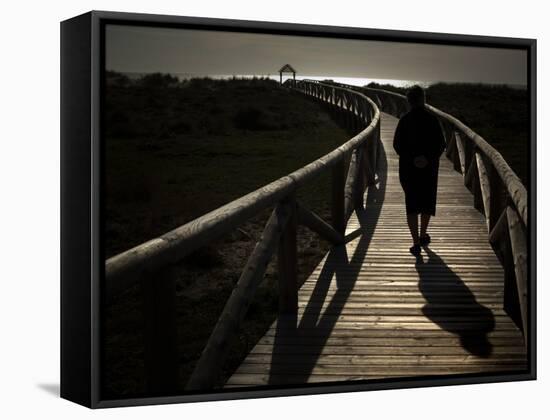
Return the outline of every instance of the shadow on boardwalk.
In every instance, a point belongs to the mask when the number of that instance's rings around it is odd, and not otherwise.
[[[459,336],[462,347],[473,355],[481,357],[489,357],[492,352],[492,346],[488,339],[488,334],[495,328],[495,321],[491,310],[477,302],[474,295],[461,279],[447,265],[439,255],[429,248],[424,248],[428,255],[428,260],[418,259],[415,266],[419,276],[419,289],[428,303],[422,308],[423,314],[443,329]],[[450,294],[454,302],[465,306],[454,309],[449,309],[449,298]],[[469,328],[472,324],[476,329]]]
[[[280,349],[290,342],[300,340],[308,347],[308,353],[300,356],[300,365],[293,365],[292,372],[292,382],[298,384],[306,383],[333,329],[334,325],[353,289],[360,270],[361,264],[364,260],[380,214],[385,194],[387,175],[387,157],[382,142],[378,143],[378,164],[377,181],[375,185],[368,187],[365,206],[366,210],[357,210],[356,214],[360,228],[347,236],[360,237],[351,259],[348,255],[346,245],[334,246],[328,254],[308,303],[298,325],[296,317],[279,317],[274,340],[270,373],[268,383],[272,385],[280,384],[281,378],[285,378],[285,362],[288,356]],[[329,304],[324,310],[313,303],[326,299],[329,287],[334,276],[335,277],[337,289]],[[303,330],[315,331],[314,335],[302,335]],[[367,221],[367,211],[369,216]],[[345,277],[346,281],[341,280]]]

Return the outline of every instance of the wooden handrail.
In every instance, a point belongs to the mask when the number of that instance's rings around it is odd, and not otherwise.
[[[327,105],[354,135],[339,147],[311,163],[256,190],[169,232],[108,259],[105,266],[107,297],[139,280],[143,284],[145,319],[155,318],[154,324],[145,331],[148,353],[155,356],[145,359],[147,377],[160,383],[147,383],[149,390],[166,389],[163,383],[178,367],[167,369],[165,361],[159,362],[162,354],[174,354],[174,350],[159,346],[154,343],[176,343],[175,328],[162,328],[163,334],[169,337],[159,337],[157,325],[175,325],[173,319],[164,321],[156,314],[148,296],[156,282],[166,282],[166,276],[157,274],[193,251],[234,229],[266,208],[275,207],[260,241],[256,246],[212,333],[197,365],[187,385],[187,389],[205,389],[213,387],[227,351],[225,344],[238,327],[276,245],[278,250],[279,289],[280,311],[297,314],[296,253],[296,223],[300,223],[334,242],[342,242],[347,219],[353,210],[362,206],[364,192],[368,183],[372,184],[376,171],[376,158],[380,136],[380,112],[377,106],[368,96],[350,89],[326,84],[300,81],[285,85]],[[295,203],[295,191],[328,170],[332,170],[333,180],[332,205],[332,227],[312,212]],[[164,293],[162,301],[173,305],[175,301]],[[175,314],[175,310],[166,310],[162,313]],[[351,162],[350,168],[345,168],[348,157]],[[161,366],[163,374],[158,374]]]

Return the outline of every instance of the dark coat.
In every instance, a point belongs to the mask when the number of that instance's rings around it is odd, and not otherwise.
[[[413,109],[401,117],[396,128],[393,144],[394,149],[399,156],[399,178],[405,194],[406,214],[426,214],[435,215],[439,159],[446,146],[442,128],[437,118],[423,107]],[[423,154],[428,160],[427,166],[423,168],[417,168],[414,164],[414,158]]]

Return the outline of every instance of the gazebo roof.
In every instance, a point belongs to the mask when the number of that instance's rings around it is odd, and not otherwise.
[[[285,64],[279,71],[280,73],[285,72],[289,72],[296,73],[296,71],[293,67],[288,64]]]

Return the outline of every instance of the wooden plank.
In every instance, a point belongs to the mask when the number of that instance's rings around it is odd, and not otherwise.
[[[435,337],[396,337],[392,338],[372,337],[367,338],[361,337],[330,337],[327,339],[320,338],[317,340],[311,337],[306,337],[299,335],[290,335],[286,337],[265,336],[256,344],[261,345],[274,345],[279,343],[291,346],[316,346],[320,343],[324,346],[346,346],[369,347],[375,347],[379,348],[386,347],[458,347],[462,344],[460,336],[448,337],[439,336]],[[517,336],[514,340],[508,337],[496,338],[491,338],[491,345],[495,347],[522,347],[524,343],[521,336]]]
[[[380,307],[380,305],[372,307],[367,304],[357,304],[352,306],[351,304],[335,304],[333,300],[328,303],[312,304],[311,303],[303,304],[298,307],[298,316],[314,309],[325,317],[329,315],[336,315],[351,316],[355,315],[370,316],[399,316],[403,317],[408,316],[415,316],[430,317],[434,316],[447,317],[455,317],[465,321],[470,318],[463,318],[463,314],[468,312],[481,314],[473,318],[475,319],[484,317],[489,322],[495,320],[488,314],[491,313],[497,316],[507,316],[503,309],[501,303],[478,305],[433,305],[429,303],[420,304],[416,307]],[[490,308],[490,312],[485,310]],[[480,312],[484,312],[483,316]],[[479,319],[480,322],[484,321]]]
[[[322,321],[317,322],[328,324],[348,322],[353,323],[363,323],[367,324],[372,323],[382,324],[386,323],[393,324],[397,324],[401,322],[406,323],[424,324],[422,323],[432,324],[436,322],[451,324],[474,323],[479,322],[482,326],[486,321],[484,318],[476,314],[467,313],[460,316],[454,317],[446,315],[437,316],[409,315],[357,315],[353,314],[349,315],[341,315],[323,314]],[[513,324],[507,315],[493,315],[495,319],[502,318],[501,323],[507,321]]]
[[[404,323],[398,324],[384,323],[386,324],[366,323],[347,323],[343,322],[337,324],[326,326],[328,327],[309,325],[301,326],[293,331],[287,328],[278,328],[277,330],[269,331],[265,335],[282,337],[298,333],[305,336],[311,337],[315,340],[330,336],[361,337],[407,337],[411,338],[420,337],[454,337],[458,334],[465,337],[478,335],[480,326],[473,323],[456,325],[452,331],[443,329],[437,325],[432,323],[410,324]],[[495,337],[505,337],[515,342],[518,338],[522,338],[522,335],[515,324],[506,324],[498,323],[491,331],[485,331],[485,335],[488,340]]]
[[[470,355],[369,355],[368,357],[363,355],[325,355],[318,358],[319,364],[326,365],[371,365],[371,366],[392,364],[397,365],[428,365],[435,366],[448,364],[451,365],[485,365],[497,363],[522,364],[526,364],[526,356],[521,354],[512,354],[510,355],[503,355],[497,359],[489,359],[485,357]],[[246,364],[271,364],[273,357],[269,354],[251,354],[247,359]],[[288,357],[279,359],[279,362],[291,365],[296,364],[302,364],[307,362],[307,356],[289,355]]]
[[[415,330],[445,331],[436,323],[427,321],[425,322],[417,322],[400,319],[393,322],[388,321],[384,322],[372,321],[340,321],[336,322],[328,321],[321,321],[317,324],[311,327],[319,330],[322,335],[328,335],[332,334],[334,330],[339,329],[362,330],[366,329],[383,330],[399,329],[404,331],[406,330],[410,331]],[[471,320],[471,322],[460,322],[448,323],[448,326],[452,327],[454,331],[475,331],[481,329],[478,320]],[[518,329],[514,322],[506,318],[506,322],[497,322],[491,331],[507,331],[517,333]],[[280,330],[288,329],[295,332],[295,328],[291,329],[283,327]],[[300,332],[305,331],[305,328],[300,328]]]
[[[310,374],[311,376],[320,375],[358,375],[381,376],[387,375],[396,376],[455,374],[460,373],[481,371],[485,372],[490,371],[499,371],[507,369],[520,370],[526,369],[523,363],[512,363],[494,362],[491,364],[468,365],[456,364],[450,364],[433,366],[420,364],[416,365],[397,365],[393,364],[381,365],[350,365],[346,364],[338,365],[329,365],[319,364],[314,367]],[[250,374],[268,374],[273,371],[280,375],[296,373],[296,366],[287,364],[279,365],[270,365],[249,364],[241,366],[236,373],[237,375]]]
[[[345,196],[344,191],[345,185],[345,162],[342,160],[335,165],[332,170],[332,200],[331,207],[332,223],[333,227],[338,233],[343,234],[346,226],[345,203]]]
[[[229,383],[227,388],[256,385],[278,385],[293,384],[298,385],[304,382],[304,375],[290,375],[286,374],[282,375],[245,374],[238,374]],[[313,375],[306,379],[311,383],[336,383],[344,381],[360,381],[376,379],[397,377],[418,376],[413,374],[409,375],[394,375],[389,372],[384,375]],[[526,369],[508,369],[499,367],[491,371],[502,373]],[[482,373],[483,370],[478,369],[466,370],[459,373]],[[447,373],[439,371],[439,373],[432,374],[435,376]]]
[[[278,269],[279,299],[279,314],[296,314],[297,308],[298,281],[297,276],[297,214],[295,196],[291,195],[280,204],[288,210],[288,219],[284,225],[279,225],[282,230],[279,240],[277,264]]]
[[[410,347],[396,346],[347,346],[342,345],[332,346],[325,345],[320,350],[319,346],[281,345],[274,346],[257,344],[254,348],[254,354],[272,354],[275,348],[278,354],[297,355],[312,355],[315,362],[318,355],[338,354],[353,355],[359,354],[367,356],[374,355],[422,355],[426,354],[435,355],[469,355],[471,351],[475,351],[475,346],[466,349],[461,346],[438,347],[434,346],[430,347],[422,346]],[[525,355],[525,348],[523,345],[512,346],[492,347],[491,354],[510,354]]]

